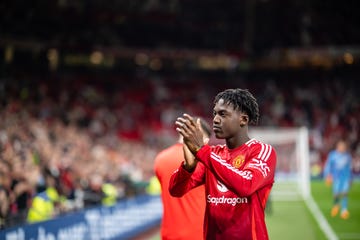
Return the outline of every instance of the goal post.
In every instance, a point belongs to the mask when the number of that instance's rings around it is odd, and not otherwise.
[[[249,130],[249,136],[268,144],[272,145],[275,149],[277,153],[277,163],[275,177],[275,182],[272,193],[272,197],[277,200],[307,200],[310,196],[310,158],[308,141],[309,137],[308,130],[306,127],[292,128],[264,128],[256,127]]]

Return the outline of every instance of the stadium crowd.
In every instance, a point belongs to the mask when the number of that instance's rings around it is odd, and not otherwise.
[[[162,75],[112,76],[110,81],[89,76],[19,77],[0,80],[0,226],[4,228],[27,222],[27,214],[34,196],[47,188],[45,178],[49,176],[55,179],[57,191],[66,198],[54,214],[59,214],[102,203],[98,195],[94,195],[102,184],[111,183],[117,188],[117,199],[143,193],[147,182],[153,174],[153,161],[158,151],[176,141],[177,135],[174,130],[174,119],[184,112],[190,112],[211,121],[212,115],[212,104],[211,100],[216,92],[225,88],[241,86],[252,90],[263,110],[259,126],[293,127],[298,126],[307,126],[310,130],[310,143],[312,155],[312,165],[322,167],[326,155],[338,138],[342,137],[349,141],[354,159],[354,171],[360,173],[360,145],[359,136],[360,102],[358,94],[359,85],[354,75],[343,76],[339,78],[334,75],[317,75],[316,81],[313,73],[298,74],[262,75],[239,76],[235,74],[231,76],[176,75]]]

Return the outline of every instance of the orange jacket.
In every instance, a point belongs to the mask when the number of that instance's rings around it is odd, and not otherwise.
[[[183,153],[182,144],[178,143],[166,149],[159,153],[155,160],[155,172],[161,184],[161,194],[163,205],[163,216],[161,228],[161,232],[162,240],[178,240],[182,239],[186,240],[190,239],[195,240],[199,240],[203,239],[203,227],[205,208],[206,203],[205,198],[204,185],[193,189],[180,198],[172,197],[169,192],[169,184],[170,178],[174,171],[179,168],[184,160]]]

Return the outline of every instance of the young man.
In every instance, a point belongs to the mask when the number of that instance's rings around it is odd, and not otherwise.
[[[161,194],[163,206],[163,215],[161,227],[161,239],[164,240],[174,239],[179,240],[183,240],[194,239],[199,240],[203,239],[203,226],[205,210],[205,190],[203,185],[188,192],[181,198],[172,197],[169,192],[169,181],[172,174],[184,160],[183,140],[181,134],[177,143],[165,149],[158,154],[155,159],[154,169],[161,186]],[[211,134],[211,128],[205,121],[201,120],[202,129],[206,138],[209,138]],[[191,152],[189,157],[192,157]]]
[[[350,154],[347,149],[347,145],[345,141],[339,140],[336,145],[335,149],[329,152],[328,157],[326,163],[324,167],[324,175],[327,185],[333,185],[333,206],[331,212],[331,216],[334,217],[339,213],[341,207],[341,212],[340,217],[344,219],[349,219],[348,202],[348,193],[352,179],[351,175],[351,168],[352,158]]]
[[[185,156],[185,160],[171,178],[169,189],[172,196],[180,197],[193,188],[205,184],[206,194],[206,209],[204,227],[204,239],[237,239],[248,240],[252,239],[263,240],[268,238],[264,211],[268,197],[273,185],[276,162],[276,153],[272,146],[261,142],[248,136],[248,124],[258,122],[259,112],[257,101],[248,90],[238,89],[227,89],[216,96],[214,102],[213,130],[217,138],[225,139],[226,145],[210,146],[204,143],[202,133],[199,126],[199,122],[186,113],[176,121],[177,131],[184,137],[184,142],[196,159]]]

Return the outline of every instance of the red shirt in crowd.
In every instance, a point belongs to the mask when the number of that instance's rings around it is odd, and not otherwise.
[[[191,173],[180,166],[176,172],[172,175],[169,188],[171,195],[180,197],[191,189],[205,183],[206,193],[206,211],[204,227],[204,235],[205,239],[221,239],[264,240],[268,239],[268,235],[265,220],[265,211],[264,211],[269,194],[274,182],[274,176],[276,164],[276,153],[272,146],[265,144],[254,139],[252,139],[244,144],[234,149],[230,149],[223,145],[211,146],[205,145],[197,152],[197,157],[202,164]]]
[[[203,239],[203,227],[205,211],[205,190],[204,186],[200,186],[188,192],[181,198],[172,197],[169,192],[169,185],[170,177],[178,167],[184,160],[183,149],[183,145],[179,143],[164,150],[158,154],[155,160],[155,172],[161,185],[161,194],[163,206],[163,217],[161,227],[161,236],[162,240],[186,240],[190,239],[199,240]]]

